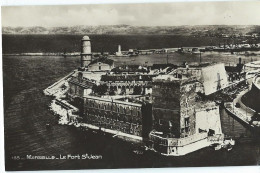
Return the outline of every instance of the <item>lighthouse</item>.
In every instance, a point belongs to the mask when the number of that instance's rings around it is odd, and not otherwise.
[[[121,45],[118,45],[118,53],[122,54],[121,53]]]
[[[116,52],[116,56],[122,56],[121,47],[121,45],[118,45],[118,52]]]
[[[92,60],[91,45],[90,38],[88,36],[84,36],[81,41],[81,68],[85,68],[90,64]]]

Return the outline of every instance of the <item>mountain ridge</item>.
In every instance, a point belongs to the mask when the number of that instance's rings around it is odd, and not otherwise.
[[[2,34],[47,34],[45,35],[52,34],[71,34],[79,35],[88,34],[97,34],[126,35],[148,35],[153,34],[160,35],[191,35],[198,36],[202,35],[211,36],[216,36],[222,34],[229,34],[227,35],[238,34],[243,35],[255,33],[260,34],[260,25],[197,25],[191,26],[187,25],[177,26],[137,26],[127,25],[121,24],[123,25],[105,25],[91,26],[81,25],[66,27],[67,26],[55,27],[44,27],[40,26],[24,27],[2,27]]]

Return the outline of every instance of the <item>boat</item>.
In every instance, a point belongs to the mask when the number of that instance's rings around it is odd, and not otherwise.
[[[211,146],[214,147],[215,150],[220,150],[222,148],[226,149],[228,151],[232,150],[234,145],[235,145],[235,140],[231,139],[233,138],[227,137],[226,137],[222,143],[218,144],[215,144]]]
[[[233,149],[233,148],[234,147],[230,144],[226,146],[228,147],[226,148],[228,152],[229,151]]]
[[[235,140],[234,140],[230,137],[226,137],[225,139],[224,137],[224,142],[222,142],[226,145],[230,144],[230,145],[234,146],[235,144]]]
[[[144,151],[148,150],[146,148],[148,147],[142,146],[137,146],[133,149],[133,153],[138,154],[136,155],[140,155],[144,154]]]
[[[213,150],[219,150],[223,147],[222,146],[221,144],[214,144],[211,146],[215,149]]]
[[[46,123],[46,128],[49,129],[51,127],[49,123]]]
[[[78,128],[78,127],[82,126],[78,123],[74,124],[74,126]]]
[[[138,155],[142,155],[143,153],[143,151],[139,150],[133,150],[133,154],[134,153]]]
[[[223,142],[222,147],[226,149],[228,151],[232,150],[234,145],[235,145],[235,140],[231,139],[233,138],[227,137],[226,137]]]

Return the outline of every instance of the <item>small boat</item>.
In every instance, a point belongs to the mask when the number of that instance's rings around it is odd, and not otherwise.
[[[50,128],[51,127],[49,123],[46,123],[46,128]]]
[[[221,144],[217,145],[213,148],[216,150],[219,150],[223,147],[220,145]]]
[[[234,145],[235,145],[235,140],[231,139],[233,138],[227,137],[226,137],[222,143],[214,144],[211,146],[216,150],[220,150],[222,148],[226,149],[228,151],[232,150]]]
[[[82,126],[78,123],[74,124],[74,126],[78,128],[78,127]]]
[[[233,149],[233,146],[230,144],[228,144],[226,149],[228,150],[226,151],[229,151]]]
[[[138,155],[142,155],[143,153],[143,151],[139,150],[133,150],[133,154],[134,153]]]
[[[229,141],[229,142],[233,147],[235,144],[235,139],[234,141],[231,137]]]
[[[222,145],[223,148],[227,149],[227,151],[233,150],[232,149],[235,144],[235,140],[231,139],[233,138],[227,137],[229,138],[225,138]]]
[[[144,154],[144,151],[147,150],[145,146],[138,146],[133,149],[133,153],[138,154],[136,155],[140,155]]]

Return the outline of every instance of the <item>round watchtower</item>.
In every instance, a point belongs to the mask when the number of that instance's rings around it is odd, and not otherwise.
[[[88,66],[91,62],[92,60],[91,45],[90,38],[88,36],[84,36],[81,41],[81,67],[84,68]]]

